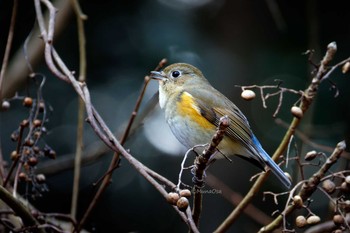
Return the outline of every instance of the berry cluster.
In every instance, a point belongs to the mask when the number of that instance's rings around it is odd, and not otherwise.
[[[23,106],[29,109],[29,117],[21,122],[18,127],[11,135],[11,140],[17,143],[16,149],[11,152],[10,157],[12,161],[12,164],[9,170],[5,183],[11,178],[13,172],[15,171],[15,181],[26,182],[31,185],[32,189],[31,195],[34,197],[39,195],[43,192],[47,190],[47,186],[45,184],[46,179],[44,174],[36,174],[35,169],[38,163],[40,157],[47,157],[51,159],[56,159],[56,152],[41,140],[47,131],[44,125],[47,121],[46,116],[46,106],[44,100],[39,100],[28,97],[17,97],[13,99],[23,99]],[[2,109],[7,111],[10,107],[10,102],[6,100],[2,102]]]

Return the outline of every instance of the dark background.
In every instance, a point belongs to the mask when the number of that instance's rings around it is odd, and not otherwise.
[[[91,92],[93,102],[112,130],[121,132],[132,110],[145,75],[154,68],[163,57],[168,58],[169,63],[188,62],[200,68],[211,83],[238,105],[248,118],[255,133],[268,152],[272,153],[280,141],[285,129],[275,123],[272,117],[277,103],[276,98],[267,102],[268,108],[264,109],[258,97],[250,103],[240,99],[240,89],[234,85],[273,84],[275,79],[283,80],[283,86],[302,91],[310,81],[312,66],[303,52],[309,49],[315,49],[313,60],[318,64],[329,42],[336,41],[339,49],[333,64],[348,57],[350,53],[350,27],[349,4],[345,1],[276,1],[272,0],[260,1],[187,1],[183,0],[135,1],[81,1],[82,10],[88,17],[85,26],[87,42],[87,82]],[[184,232],[188,229],[164,199],[123,159],[120,167],[114,172],[113,181],[88,222],[88,230],[98,232]],[[350,95],[349,88],[349,74],[344,75],[337,71],[330,78],[340,92],[337,98],[330,82],[322,83],[317,99],[300,129],[314,141],[332,147],[341,140],[349,138]],[[53,107],[47,127],[49,132],[45,140],[58,154],[57,162],[75,151],[75,142],[77,115],[77,96],[71,87],[53,76],[47,69],[44,62],[36,62],[35,71],[46,74],[47,81],[43,90],[44,99]],[[153,132],[162,138],[167,126],[157,126],[158,132],[150,123],[157,116],[147,118],[144,127],[140,127],[132,136],[126,145],[133,155],[151,168],[175,182],[184,150],[171,141],[171,152],[177,156],[170,156],[165,152],[157,149],[148,139],[149,135],[144,131]],[[47,175],[48,192],[32,201],[40,211],[47,212],[69,213],[73,170],[66,170]],[[259,170],[244,161],[235,159],[233,164],[218,160],[209,170],[235,191],[244,195],[251,185],[249,178]],[[55,37],[54,45],[70,69],[79,71],[77,30],[75,17],[71,13],[62,30]],[[202,232],[212,232],[232,210],[233,206],[219,195],[204,195],[204,203],[200,228]],[[83,167],[79,207],[81,217],[94,192],[92,185],[107,169],[112,153],[107,153],[101,159]],[[1,112],[0,126],[2,153],[6,159],[15,146],[10,140],[9,135],[28,114],[19,102],[13,102],[10,111]],[[35,12],[31,1],[20,0],[17,18],[12,55],[22,48],[22,44],[35,23]],[[3,59],[13,1],[0,1],[0,54]],[[261,226],[243,214],[229,231],[234,232],[256,232]],[[287,122],[291,121],[290,108],[298,98],[287,93],[278,117]],[[270,196],[264,203],[260,194],[253,202],[269,216],[276,209]],[[320,214],[328,211],[328,201],[319,199],[312,204],[312,211]],[[270,177],[265,189],[277,192],[284,190],[274,177]],[[85,145],[89,145],[98,139],[86,123],[85,130]],[[22,93],[34,94],[35,87],[24,88],[25,80],[14,88]],[[310,149],[296,139],[297,149],[292,153],[302,153]],[[157,85],[154,81],[146,94],[145,103],[156,91]],[[293,165],[286,169],[294,176]],[[165,143],[167,136],[162,140],[159,144]],[[329,215],[322,215],[325,221]],[[45,167],[44,160],[40,166]]]

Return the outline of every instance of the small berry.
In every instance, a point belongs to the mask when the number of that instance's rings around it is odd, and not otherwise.
[[[12,151],[10,156],[12,161],[14,161],[18,159],[19,157],[19,153],[18,155],[17,151],[13,150],[15,151]]]
[[[180,197],[180,200],[179,198],[176,204],[179,209],[179,210],[184,211],[188,208],[189,202],[187,198],[185,197]]]
[[[332,194],[335,190],[336,186],[334,182],[328,179],[322,182],[322,187],[327,193]]]
[[[247,101],[254,99],[256,96],[255,92],[251,90],[243,90],[241,94],[241,97],[245,100],[249,100]]]
[[[33,152],[36,154],[39,154],[40,152],[40,148],[38,146],[34,146],[33,148]]]
[[[299,208],[303,207],[303,201],[301,197],[302,196],[296,195],[293,197],[293,202],[296,207]]]
[[[307,222],[309,225],[313,225],[319,223],[321,220],[319,216],[313,215],[307,218]]]
[[[31,150],[28,148],[24,148],[23,153],[23,154],[27,156],[31,154]]]
[[[179,192],[179,193],[181,197],[190,197],[191,195],[191,191],[188,189],[184,189]]]
[[[29,121],[26,119],[25,119],[21,122],[20,126],[22,127],[26,127],[29,126]]]
[[[350,184],[350,176],[346,176],[345,178],[345,182],[348,184]]]
[[[43,100],[39,102],[39,112],[43,113],[41,112],[43,112],[45,108],[45,104]]]
[[[34,138],[36,139],[40,138],[41,134],[41,132],[40,131],[36,131],[35,133],[34,131]]]
[[[31,157],[28,159],[28,163],[30,166],[34,166],[37,165],[38,161],[39,160],[35,157]]]
[[[36,179],[39,184],[45,183],[46,179],[45,175],[43,174],[38,174],[37,176],[36,174]]]
[[[2,109],[4,110],[8,110],[10,107],[10,102],[5,100],[3,101],[2,102]]]
[[[25,145],[30,147],[34,145],[34,141],[31,139],[27,139],[24,144],[25,144]]]
[[[42,123],[42,121],[38,119],[36,119],[33,121],[33,125],[36,127],[40,127]]]
[[[48,155],[49,158],[52,159],[56,159],[56,152],[54,150],[50,149]]]
[[[11,135],[10,138],[11,136],[11,140],[15,142],[18,141],[19,134],[18,131],[14,131]]]
[[[342,184],[340,186],[340,190],[345,193],[349,193],[350,191],[349,186],[346,182],[342,182]]]
[[[343,216],[339,215],[341,214],[337,214],[333,216],[333,221],[335,225],[340,225],[344,224],[344,220]]]
[[[166,198],[166,199],[169,204],[176,205],[176,204],[180,197],[178,193],[174,192],[169,192]]]
[[[305,154],[305,159],[306,161],[310,161],[314,159],[319,154],[314,150],[312,151],[307,152],[306,156]]]
[[[295,222],[295,223],[298,228],[302,228],[307,225],[307,221],[305,217],[301,215],[300,215],[296,217]]]
[[[18,177],[20,181],[25,181],[27,179],[27,175],[23,172],[19,173]]]
[[[350,200],[346,200],[345,202],[341,203],[341,205],[345,212],[348,213],[350,212]]]
[[[31,107],[33,103],[33,99],[30,97],[25,97],[23,101],[23,105],[26,107]]]
[[[296,106],[294,106],[291,108],[291,112],[294,117],[298,118],[302,118],[303,116],[303,112],[301,108]]]

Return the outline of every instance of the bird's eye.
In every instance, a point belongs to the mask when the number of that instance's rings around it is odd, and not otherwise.
[[[180,71],[175,70],[175,71],[172,72],[171,75],[173,78],[177,78],[178,77],[181,75]]]

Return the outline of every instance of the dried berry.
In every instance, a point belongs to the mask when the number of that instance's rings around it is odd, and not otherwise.
[[[350,213],[350,200],[346,200],[345,202],[341,203],[341,207],[345,210],[344,211],[348,213],[349,211]]]
[[[29,121],[26,119],[25,119],[21,122],[20,126],[22,127],[26,127],[29,126]]]
[[[296,195],[293,197],[293,202],[296,207],[298,208],[303,207],[303,201],[301,197],[302,196]]]
[[[322,187],[327,193],[332,194],[335,190],[336,186],[334,182],[328,179],[322,182]]]
[[[31,154],[31,150],[28,148],[24,148],[23,153],[23,154],[27,156]]]
[[[10,156],[12,161],[14,161],[18,159],[19,157],[19,153],[18,155],[17,151],[12,151]]]
[[[38,146],[34,146],[33,148],[33,152],[36,154],[39,154],[40,152],[40,148]]]
[[[33,121],[33,125],[36,127],[40,127],[42,123],[42,121],[38,119],[36,119]]]
[[[242,90],[241,97],[245,100],[249,100],[247,101],[254,99],[256,96],[255,92],[251,90],[244,90],[243,92]]]
[[[346,176],[345,179],[345,181],[349,186],[350,182],[350,176]]]
[[[297,216],[295,220],[295,223],[297,227],[301,228],[307,225],[307,221],[305,217],[301,215],[299,216]]]
[[[33,166],[37,165],[38,161],[39,160],[35,157],[30,157],[27,162],[29,162],[27,163],[31,166]]]
[[[31,107],[33,103],[33,99],[30,97],[25,97],[23,101],[23,105],[26,107]]]
[[[56,152],[54,150],[50,149],[48,155],[49,158],[52,159],[56,159]]]
[[[318,154],[314,149],[313,151],[309,151],[305,156],[305,160],[308,161],[310,161],[314,159]]]
[[[46,178],[44,174],[40,174],[36,175],[36,181],[40,184],[45,183],[46,179]]]
[[[341,214],[337,214],[333,216],[333,221],[335,225],[340,225],[344,224],[344,220],[343,216],[339,215]]]
[[[26,145],[24,146],[29,146],[30,147],[34,145],[34,141],[31,139],[27,139],[24,144]]]
[[[43,100],[41,102],[40,100],[38,107],[39,105],[39,112],[43,112],[45,108],[45,104]]]
[[[26,181],[27,180],[27,176],[24,172],[20,172],[22,173],[19,173],[18,177],[20,181]]]
[[[307,218],[307,222],[309,225],[313,225],[319,223],[321,220],[319,216],[314,215],[312,216],[311,216]]]
[[[345,182],[342,182],[341,186],[340,184],[340,190],[345,193],[349,193],[350,191],[349,185]]]
[[[184,189],[179,192],[179,193],[181,197],[190,197],[191,195],[191,191],[188,189]]]
[[[166,198],[166,199],[169,204],[176,205],[176,204],[180,197],[178,193],[174,192],[169,192]]]
[[[3,110],[8,110],[10,107],[10,102],[5,100],[3,101],[2,102],[2,106],[1,106]]]
[[[176,204],[179,209],[179,210],[184,211],[188,208],[189,202],[187,198],[185,197],[180,197],[180,200],[179,198]]]

